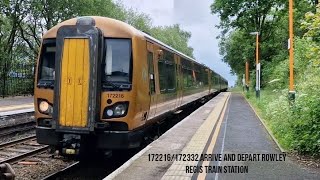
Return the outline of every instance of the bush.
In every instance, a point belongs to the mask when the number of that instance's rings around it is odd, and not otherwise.
[[[319,89],[320,85],[320,70],[317,64],[318,58],[309,61],[309,63],[302,76],[301,79],[297,85],[298,96],[297,96],[295,105],[293,108],[294,110],[291,117],[292,121],[292,128],[294,136],[294,141],[293,148],[297,150],[302,153],[307,153],[315,155],[320,153],[320,93]]]
[[[253,98],[249,100],[260,110],[264,119],[281,145],[288,150],[295,150],[300,153],[318,156],[320,155],[320,74],[320,12],[318,9],[317,14],[307,13],[305,22],[303,22],[303,27],[307,32],[304,37],[295,39],[295,55],[294,64],[296,99],[294,104],[290,107],[288,99],[289,68],[287,52],[283,54],[278,54],[272,61],[265,65],[263,70],[265,81],[265,87],[261,94],[261,98],[258,102]],[[255,75],[250,76],[254,79]],[[248,99],[251,96],[246,95]]]
[[[295,106],[293,107],[293,111],[291,119],[292,128],[293,136],[293,142],[292,147],[297,150],[301,153],[306,153],[314,155],[318,154],[320,151],[320,98],[320,94],[314,95],[309,94],[308,96],[304,95],[298,97]]]
[[[291,108],[288,101],[288,86],[289,68],[288,59],[280,56],[275,59],[273,63],[268,64],[265,70],[268,70],[266,75],[269,82],[267,83],[260,100],[254,104],[262,111],[262,112],[267,124],[273,132],[275,136],[284,147],[291,150],[295,150],[301,153],[315,155],[319,155],[320,151],[320,93],[319,89],[320,85],[320,47],[314,42],[306,38],[302,39],[297,38],[295,41],[295,79],[296,99],[294,104]]]
[[[290,149],[292,148],[293,136],[293,132],[291,128],[291,123],[290,118],[292,113],[289,106],[287,95],[287,90],[282,90],[280,97],[279,95],[277,100],[277,96],[270,98],[268,103],[266,107],[266,119],[268,124],[273,132],[275,136],[279,141],[286,149]]]

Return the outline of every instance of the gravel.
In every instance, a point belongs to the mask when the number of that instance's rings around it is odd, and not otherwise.
[[[33,162],[37,162],[37,164],[35,165],[22,165],[18,163],[11,165],[15,172],[16,176],[16,180],[28,180],[32,179],[34,180],[41,179],[57,171],[61,170],[75,162],[71,160],[68,160],[60,156],[53,157],[53,155],[48,153],[43,153],[30,158],[24,160],[24,161]]]
[[[34,117],[33,114],[35,113],[22,113],[24,114],[20,114],[8,116],[0,116],[0,128],[3,127],[11,126],[13,125],[20,124],[28,122],[34,121]]]
[[[304,155],[299,154],[295,152],[292,152],[288,154],[291,158],[293,160],[299,163],[300,165],[313,171],[320,172],[320,157],[315,157]]]
[[[16,140],[27,137],[35,135],[35,130],[29,130],[29,131],[17,133],[18,134],[3,136],[5,137],[0,137],[0,144],[15,140]]]

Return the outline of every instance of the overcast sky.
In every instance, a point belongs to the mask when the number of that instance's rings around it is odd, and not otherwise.
[[[192,33],[192,36],[189,42],[189,45],[194,48],[194,55],[197,61],[205,64],[224,77],[229,81],[229,86],[235,84],[236,77],[230,74],[230,68],[228,65],[221,61],[222,57],[219,54],[218,40],[216,38],[221,31],[214,26],[219,24],[219,19],[216,15],[212,15],[210,11],[210,6],[214,0],[203,0],[199,1],[189,0],[163,0],[159,1],[149,0],[113,0],[117,2],[122,2],[125,6],[147,14],[152,18],[153,25],[170,25],[178,23],[183,29]]]

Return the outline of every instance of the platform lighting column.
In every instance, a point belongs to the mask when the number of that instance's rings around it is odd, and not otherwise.
[[[289,99],[290,101],[294,101],[295,99],[294,78],[294,35],[293,20],[294,22],[293,15],[293,10],[294,12],[293,5],[293,0],[289,0],[289,46],[288,44],[289,52],[289,70],[290,74],[289,81]]]
[[[252,32],[249,34],[257,36],[256,37],[256,98],[260,98],[260,80],[261,72],[261,68],[259,60],[259,32]]]
[[[245,78],[246,90],[248,93],[249,89],[249,63],[247,60],[245,67],[245,76],[246,74]]]

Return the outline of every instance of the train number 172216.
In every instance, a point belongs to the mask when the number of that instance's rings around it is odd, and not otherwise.
[[[124,94],[107,94],[107,98],[124,98]]]

